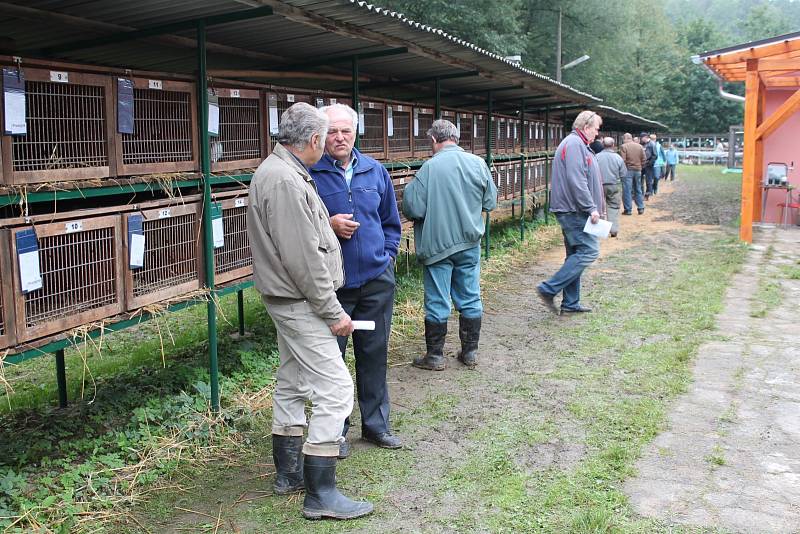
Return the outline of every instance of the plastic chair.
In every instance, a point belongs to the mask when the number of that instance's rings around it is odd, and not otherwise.
[[[789,225],[789,221],[791,220],[796,222],[797,216],[797,210],[800,210],[800,201],[796,201],[792,200],[792,193],[791,189],[787,191],[787,202],[778,203],[777,205],[781,210],[781,218],[782,228],[787,228]],[[790,219],[792,210],[795,210],[793,219]]]

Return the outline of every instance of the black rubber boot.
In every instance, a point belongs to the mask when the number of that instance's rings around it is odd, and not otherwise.
[[[481,317],[470,319],[460,316],[459,321],[459,332],[461,344],[461,350],[457,358],[465,365],[470,368],[475,367],[477,363],[478,345],[480,336],[481,324]]]
[[[303,508],[303,516],[308,519],[322,519],[327,518],[347,520],[357,518],[373,512],[373,506],[370,502],[355,501],[341,494],[336,487],[336,477],[335,477],[337,458],[306,455],[304,462],[304,475],[306,491]]]
[[[304,490],[303,461],[302,449],[303,441],[303,436],[285,436],[272,434],[274,468],[276,469],[276,478],[273,488],[276,495],[286,495]]]
[[[425,336],[427,351],[425,356],[413,359],[412,365],[421,369],[441,371],[445,369],[446,363],[443,352],[447,330],[447,323],[435,323],[425,320]]]

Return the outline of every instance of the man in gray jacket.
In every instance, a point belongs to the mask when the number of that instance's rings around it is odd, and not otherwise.
[[[590,312],[590,308],[580,305],[580,281],[582,273],[599,255],[598,238],[582,231],[588,219],[595,225],[605,210],[601,176],[595,155],[590,151],[588,145],[596,136],[603,121],[597,113],[588,110],[580,113],[575,119],[572,132],[560,143],[555,152],[552,169],[552,187],[550,211],[554,213],[562,229],[566,251],[566,259],[561,269],[548,280],[540,283],[537,287],[538,295],[548,308],[558,314],[553,298],[562,291],[561,314],[571,313]]]
[[[619,219],[619,210],[621,203],[620,182],[625,178],[627,171],[625,164],[621,156],[614,151],[615,140],[611,137],[605,137],[603,140],[604,149],[597,156],[597,161],[601,172],[605,199],[607,209],[608,219],[613,224],[610,233],[610,237],[617,237],[618,233]]]
[[[253,259],[255,284],[276,327],[280,360],[273,400],[272,440],[274,465],[276,470],[275,494],[287,494],[305,489],[303,515],[310,519],[329,518],[350,519],[369,514],[373,508],[370,503],[353,501],[336,490],[335,473],[343,424],[353,407],[353,381],[342,359],[336,336],[347,336],[354,330],[351,319],[338,302],[335,291],[344,284],[344,275],[340,245],[329,223],[329,214],[307,169],[322,157],[328,127],[328,118],[324,113],[305,103],[298,103],[286,110],[281,117],[278,136],[279,143],[254,174],[250,188],[247,226]],[[306,423],[305,406],[307,398],[312,401],[311,423]],[[303,431],[307,425],[308,437],[303,444]]]

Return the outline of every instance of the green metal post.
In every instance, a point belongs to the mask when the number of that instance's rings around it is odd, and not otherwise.
[[[550,110],[549,106],[545,108],[545,151],[546,155],[545,180],[546,184],[545,193],[545,222],[549,223],[549,211],[550,189],[550,174],[551,162],[549,152],[549,130],[550,132],[549,124]]]
[[[353,109],[358,113],[359,103],[359,69],[358,56],[352,56],[352,99]],[[360,137],[358,134],[358,128],[356,128],[355,137],[355,147],[360,149]]]
[[[492,100],[492,91],[487,91],[487,126],[485,144],[486,142],[486,159],[487,165],[491,168],[493,159],[492,152],[491,136],[494,129],[492,122],[493,105]],[[491,227],[490,218],[490,212],[487,211],[485,223],[485,258],[488,259],[490,255],[490,231]]]
[[[68,403],[67,398],[67,389],[64,350],[60,349],[55,352],[55,357],[59,406],[61,408],[66,408]]]
[[[436,76],[435,81],[435,106],[434,115],[436,120],[440,119],[442,115],[441,112],[441,91],[440,78]]]
[[[245,327],[244,304],[244,294],[242,290],[238,290],[237,293],[237,307],[239,323],[239,333],[240,337],[245,335]]]
[[[525,98],[522,98],[520,115],[521,119],[521,145],[522,151],[521,160],[522,164],[521,181],[520,211],[521,215],[520,220],[520,237],[521,241],[524,241],[525,233],[525,197],[526,187],[527,165],[527,149],[526,145],[527,141],[527,129],[525,126],[526,104]]]
[[[210,382],[212,411],[216,413],[220,410],[217,344],[217,332],[216,301],[214,287],[214,267],[211,205],[209,136],[208,127],[208,102],[206,40],[206,26],[204,21],[199,21],[197,25],[198,79],[200,131],[200,142],[201,170],[203,177],[203,250],[206,285],[210,291],[210,297],[207,308]]]

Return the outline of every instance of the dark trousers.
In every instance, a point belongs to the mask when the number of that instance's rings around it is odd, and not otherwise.
[[[643,174],[646,181],[646,195],[648,196],[656,192],[654,188],[655,172],[654,167],[650,166],[643,169]]]
[[[675,169],[676,165],[674,164],[666,164],[665,173],[663,178],[665,181],[669,179],[669,180],[674,181],[675,177]]]
[[[391,262],[386,271],[377,278],[358,288],[343,288],[337,291],[337,297],[344,310],[354,320],[375,320],[375,331],[356,330],[352,333],[355,359],[356,382],[357,396],[362,419],[362,433],[380,434],[389,431],[389,420],[390,404],[386,380],[388,343],[390,334],[395,288],[395,278],[394,267]],[[348,337],[337,337],[344,358]],[[345,420],[342,435],[346,435],[350,425],[349,417]]]

